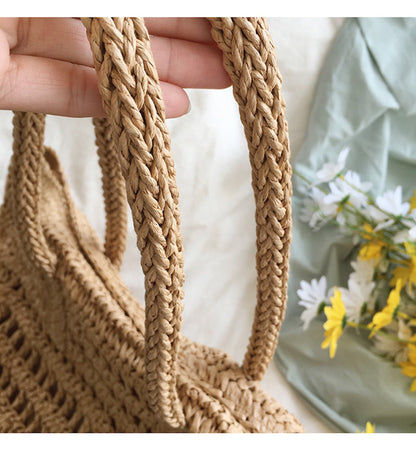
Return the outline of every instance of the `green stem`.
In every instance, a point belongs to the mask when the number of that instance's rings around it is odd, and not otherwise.
[[[309,185],[311,186],[315,186],[321,191],[325,194],[328,194],[328,191],[318,185],[315,185],[308,179],[295,169],[292,169],[292,172],[299,177]]]
[[[366,222],[369,222],[368,219],[359,209],[349,202],[347,202],[340,205],[339,206],[348,210],[349,210],[349,212],[358,216],[363,220]]]
[[[414,344],[415,342],[413,341],[400,339],[400,338],[394,335],[393,335],[381,330],[374,330],[370,328],[366,325],[360,323],[356,323],[349,321],[347,321],[347,325],[351,327],[356,328],[363,329],[371,332],[372,331],[377,334],[381,335],[394,341],[399,342],[405,344]]]
[[[349,224],[345,224],[348,228],[356,232],[361,236],[366,235],[372,238],[376,241],[383,241],[386,245],[386,249],[392,252],[396,252],[397,256],[402,260],[409,260],[409,256],[407,254],[403,253],[403,249],[398,245],[389,239],[385,236],[381,239],[376,233],[369,232],[360,226],[356,226]]]
[[[405,313],[401,311],[397,311],[396,316],[397,316],[404,319],[408,321],[410,321],[415,320],[409,316]],[[367,307],[366,313],[373,315],[377,313],[378,313],[371,309],[368,309]]]
[[[400,224],[406,228],[409,228],[402,222],[401,218],[387,212],[381,208],[377,205],[372,197],[365,192],[358,188],[354,185],[349,182],[341,175],[341,179],[351,187],[362,194],[366,196],[368,200],[368,203],[387,216],[396,221]]]
[[[396,315],[408,321],[412,320],[412,318],[410,316],[403,312],[399,311],[397,311]]]

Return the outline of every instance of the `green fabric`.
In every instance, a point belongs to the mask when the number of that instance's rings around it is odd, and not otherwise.
[[[346,146],[351,148],[346,167],[359,173],[362,180],[371,181],[373,185],[372,193],[376,195],[402,184],[404,198],[411,197],[416,186],[416,19],[386,19],[362,18],[346,20],[328,55],[319,78],[306,139],[294,163],[295,169],[311,179],[325,162],[336,162],[338,153]],[[309,281],[326,274],[329,287],[336,285],[345,286],[350,272],[351,241],[341,235],[335,227],[327,226],[315,233],[299,219],[302,195],[300,189],[303,182],[294,174],[293,220],[294,224],[289,285],[289,300],[285,321],[281,331],[276,359],[289,382],[312,407],[338,431],[351,432],[364,429],[367,420],[376,424],[376,432],[416,432],[416,393],[409,393],[411,378],[402,375],[400,368],[372,353],[368,340],[351,329],[345,331],[339,341],[335,358],[330,360],[328,349],[321,350],[323,338],[323,320],[313,320],[308,330],[303,332],[300,317],[303,308],[299,306],[296,292],[302,279]]]

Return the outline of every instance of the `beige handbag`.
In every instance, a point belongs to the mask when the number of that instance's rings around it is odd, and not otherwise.
[[[256,205],[258,297],[252,334],[242,367],[222,352],[191,341],[180,334],[184,276],[182,242],[179,226],[178,195],[160,88],[144,21],[137,18],[83,18],[91,45],[101,93],[108,119],[94,119],[99,158],[103,173],[103,187],[107,219],[104,245],[72,201],[67,183],[54,151],[43,144],[45,115],[19,112],[14,114],[14,146],[0,219],[0,432],[303,432],[298,420],[261,389],[260,382],[273,356],[285,310],[291,221],[290,216],[291,174],[285,108],[281,93],[281,80],[276,65],[275,52],[264,18],[210,18],[213,37],[223,51],[225,67],[231,77],[249,147]],[[119,275],[126,235],[126,191],[133,218],[145,279],[145,309],[129,292]]]

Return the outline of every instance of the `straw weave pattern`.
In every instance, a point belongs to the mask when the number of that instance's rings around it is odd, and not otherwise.
[[[232,80],[234,96],[239,106],[240,114],[248,144],[252,173],[252,184],[255,197],[256,209],[255,217],[256,221],[257,249],[256,265],[258,274],[257,289],[257,304],[250,343],[242,366],[247,375],[257,380],[262,379],[276,348],[278,333],[285,313],[287,286],[291,221],[291,168],[289,162],[289,143],[287,125],[285,119],[285,105],[281,91],[281,77],[277,68],[274,46],[263,18],[222,18],[211,20],[213,37],[223,52],[224,58],[224,65]]]
[[[272,44],[264,19],[242,18],[210,19],[214,38],[224,53],[224,65],[230,74],[247,138],[253,170],[253,186],[256,203],[258,294],[252,337],[242,367],[221,351],[191,341],[180,334],[184,278],[182,241],[175,172],[159,82],[144,21],[138,18],[84,18],[84,23],[91,46],[107,118],[94,119],[106,214],[106,232],[104,244],[72,201],[69,188],[55,152],[44,144],[45,117],[41,114],[18,112],[14,114],[14,144],[0,220],[0,432],[302,432],[303,428],[296,418],[262,390],[259,382],[271,359],[284,313],[290,233],[290,173],[287,132],[281,86]],[[145,306],[133,298],[118,274],[126,239],[127,202],[131,209],[145,280]]]

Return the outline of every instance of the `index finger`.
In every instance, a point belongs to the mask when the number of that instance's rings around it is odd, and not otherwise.
[[[145,17],[144,21],[150,35],[172,38],[185,40],[207,44],[215,44],[215,43],[211,35],[211,26],[208,20],[204,18],[158,18]]]

